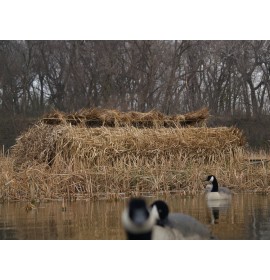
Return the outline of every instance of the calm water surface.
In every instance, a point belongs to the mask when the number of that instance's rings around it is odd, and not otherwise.
[[[121,225],[121,213],[127,202],[127,200],[109,202],[107,201],[80,201],[68,203],[66,211],[62,211],[62,202],[40,203],[37,208],[27,212],[25,209],[27,203],[8,203],[0,204],[0,239],[37,239],[41,240],[46,239],[100,239],[104,240],[111,239],[125,239],[125,235]],[[229,206],[218,204],[207,205],[204,196],[200,195],[193,197],[183,197],[176,195],[147,198],[147,201],[150,203],[157,199],[164,199],[169,205],[172,212],[180,212],[191,215],[211,228],[214,234],[220,239],[238,240],[242,239],[246,240],[253,239],[270,239],[270,196],[254,194],[235,194]]]

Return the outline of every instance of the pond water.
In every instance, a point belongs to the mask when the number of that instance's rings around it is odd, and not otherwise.
[[[66,204],[66,211],[62,211],[62,202],[53,202],[41,203],[34,209],[26,212],[26,203],[18,202],[0,204],[0,239],[25,239],[29,240],[58,239],[62,240],[71,239],[79,240],[92,239],[92,240],[125,239],[126,237],[121,225],[121,213],[128,200],[122,200],[118,201],[81,201],[71,202]],[[233,198],[230,205],[207,205],[203,195],[184,197],[177,195],[150,197],[145,199],[150,203],[157,199],[163,199],[168,203],[172,212],[180,212],[191,215],[203,223],[209,226],[214,234],[218,239],[235,240],[266,239],[270,239],[270,196],[266,195],[252,194],[234,194]]]

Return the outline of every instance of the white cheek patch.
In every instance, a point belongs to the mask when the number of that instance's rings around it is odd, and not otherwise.
[[[212,176],[211,175],[210,182],[212,183],[214,181],[214,177]]]
[[[156,220],[160,219],[160,217],[156,206],[155,204],[152,208],[151,213]]]

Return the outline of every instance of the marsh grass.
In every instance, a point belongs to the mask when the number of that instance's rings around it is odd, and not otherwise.
[[[0,157],[0,200],[25,200],[33,202],[41,200],[116,199],[133,196],[149,196],[153,195],[177,193],[181,195],[193,195],[204,190],[203,178],[210,174],[216,175],[220,183],[228,186],[234,191],[240,191],[269,192],[269,155],[262,151],[256,154],[248,150],[245,144],[245,138],[241,131],[234,127],[225,127],[209,128],[204,125],[196,126],[209,115],[205,109],[198,112],[175,116],[165,116],[155,111],[148,113],[140,113],[136,112],[122,113],[112,110],[94,110],[71,114],[56,112],[42,119],[19,137],[9,154],[2,151]],[[179,121],[176,126],[168,126],[165,121],[174,119]],[[93,127],[88,123],[93,120],[102,121],[101,126]],[[197,125],[185,127],[179,126],[180,120],[185,120],[185,125],[189,122]],[[143,121],[147,121],[149,126],[138,126]],[[70,118],[77,122],[69,122]],[[157,121],[159,125],[153,126]]]
[[[70,200],[87,198],[96,199],[114,199],[132,196],[172,193],[179,193],[185,195],[191,195],[203,191],[204,187],[202,180],[207,174],[215,174],[221,183],[226,185],[236,192],[240,191],[269,192],[269,164],[264,162],[254,165],[247,160],[247,156],[254,156],[254,154],[247,154],[240,149],[234,153],[234,160],[228,160],[227,156],[223,161],[221,158],[216,162],[203,163],[176,155],[166,159],[154,158],[149,163],[142,159],[132,161],[130,157],[117,161],[112,165],[96,165],[91,168],[85,169],[75,169],[73,163],[64,163],[65,169],[59,168],[60,164],[59,159],[56,167],[50,167],[46,164],[40,164],[33,166],[29,166],[22,170],[18,171],[14,171],[14,160],[11,156],[7,157],[2,157],[0,163],[1,167],[0,194],[2,200],[27,200],[58,199],[65,198]]]
[[[140,129],[132,127],[116,128],[103,127],[99,128],[76,127],[67,125],[51,126],[40,123],[32,128],[19,138],[10,155],[1,155],[0,160],[1,175],[0,180],[0,200],[26,200],[30,201],[62,199],[74,200],[79,199],[116,199],[133,196],[148,196],[162,194],[178,193],[184,195],[193,195],[204,190],[203,178],[210,173],[216,175],[220,183],[229,186],[234,192],[245,191],[251,191],[268,193],[270,189],[269,155],[262,151],[256,154],[245,149],[242,133],[235,128],[180,128]]]
[[[1,183],[0,194],[2,200],[31,200],[58,199],[65,198],[70,200],[87,198],[96,199],[116,199],[125,197],[142,195],[146,196],[155,194],[178,193],[185,195],[192,195],[203,191],[204,187],[202,180],[207,174],[215,174],[221,183],[226,185],[236,192],[242,191],[269,192],[269,168],[268,163],[252,164],[247,160],[247,156],[254,156],[254,154],[247,154],[240,149],[237,152],[237,160],[230,161],[226,160],[222,161],[208,163],[208,164],[172,156],[165,161],[155,160],[146,164],[144,160],[130,161],[119,161],[113,165],[100,165],[90,169],[80,170],[82,169],[74,170],[74,166],[68,166],[66,171],[61,172],[44,164],[37,165],[33,167],[28,167],[24,170],[18,171],[13,170],[14,159],[11,157],[1,157]]]

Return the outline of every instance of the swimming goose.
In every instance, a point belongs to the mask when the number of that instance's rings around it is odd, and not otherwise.
[[[156,217],[148,208],[145,201],[139,198],[134,198],[129,201],[128,206],[124,210],[122,214],[122,223],[126,233],[128,239],[132,240],[145,239],[152,239],[152,234],[153,228],[156,223]]]
[[[169,207],[165,202],[161,200],[157,200],[151,204],[153,214],[158,217],[157,224],[153,233],[153,239],[165,239],[164,234],[167,238],[166,239],[183,239],[188,240],[209,239],[216,239],[212,235],[208,227],[202,224],[197,220],[191,216],[180,213],[169,213]],[[159,228],[164,228],[163,233]],[[162,232],[163,236],[159,233]]]
[[[206,179],[210,184],[209,183],[206,187],[206,199],[209,200],[227,200],[231,199],[231,191],[226,187],[220,187],[218,186],[218,182],[215,176],[213,175],[208,175]]]
[[[122,223],[126,233],[127,239],[132,240],[136,240],[147,239],[145,240],[154,239],[165,240],[176,239],[173,231],[162,226],[157,225],[157,220],[158,216],[156,212],[147,207],[145,201],[139,198],[134,198],[129,201],[128,206],[124,210],[122,214]]]

